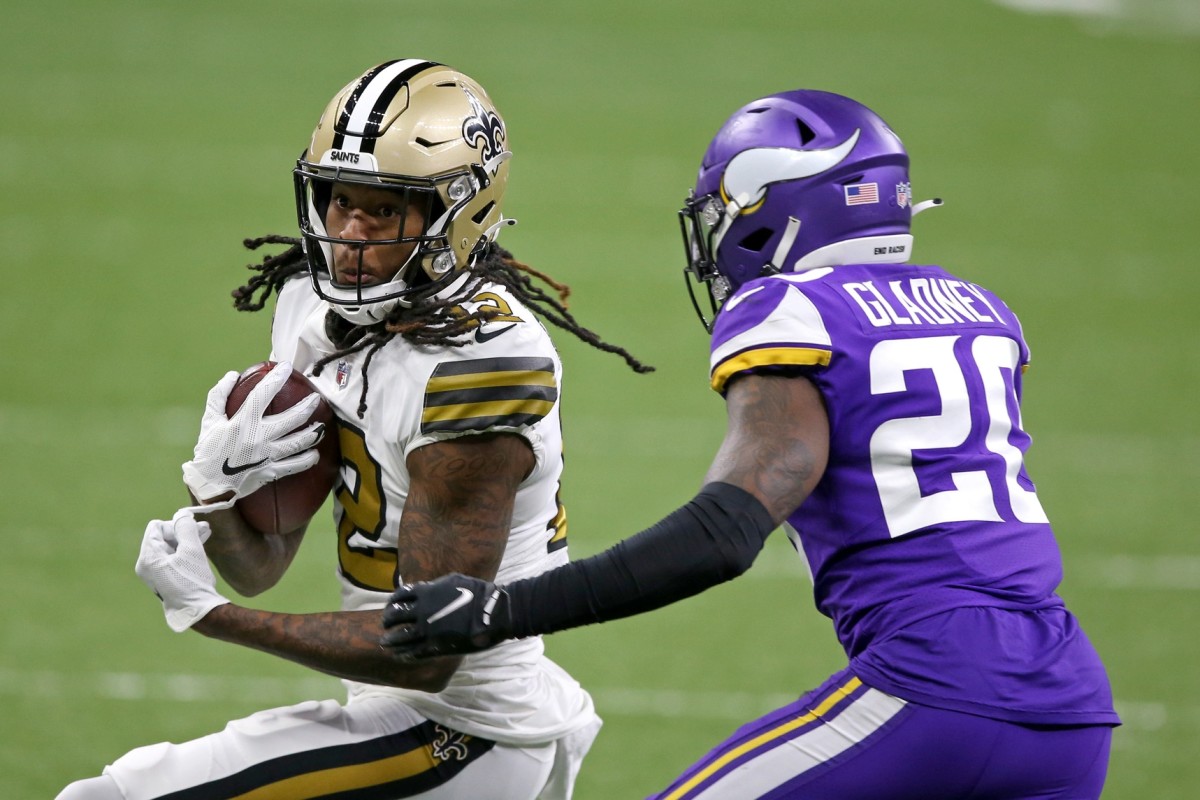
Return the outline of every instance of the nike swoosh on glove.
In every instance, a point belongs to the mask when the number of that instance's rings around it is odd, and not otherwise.
[[[433,581],[402,585],[393,594],[384,610],[383,623],[386,630],[379,643],[401,661],[412,661],[423,658],[479,652],[512,637],[510,597],[503,588],[484,580],[454,573]]]
[[[172,521],[152,520],[147,526],[135,568],[137,575],[161,599],[168,625],[176,632],[184,632],[216,607],[230,602],[216,591],[216,582],[203,546],[211,532],[208,522],[197,522],[192,514],[180,511]]]
[[[280,362],[253,388],[232,418],[226,415],[227,402],[239,374],[228,372],[209,392],[193,459],[182,465],[184,482],[195,497],[205,503],[220,499],[232,500],[246,496],[274,480],[306,470],[318,462],[319,454],[314,448],[324,435],[324,424],[316,423],[295,431],[309,418],[320,402],[320,396],[315,393],[282,412],[266,416],[266,409],[292,372],[291,363]]]

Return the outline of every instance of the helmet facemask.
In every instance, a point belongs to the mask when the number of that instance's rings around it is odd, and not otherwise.
[[[397,305],[407,305],[418,296],[427,296],[451,282],[459,262],[447,238],[447,225],[466,207],[478,192],[480,178],[469,169],[429,179],[314,165],[301,159],[295,169],[295,183],[300,229],[316,293],[339,310],[363,319],[354,309],[373,305],[369,318],[357,324],[378,321]],[[422,218],[417,235],[404,235],[408,220],[400,218],[395,236],[377,239],[342,239],[327,229],[326,222],[335,184],[347,184],[387,190],[396,194],[396,205],[402,209],[418,208]],[[357,280],[347,283],[338,282],[334,266],[334,246],[349,246],[362,256],[369,247],[385,247],[412,244],[412,251],[388,281],[374,284],[362,284],[362,270],[356,270]],[[477,250],[487,243],[481,240]]]
[[[679,217],[687,262],[684,271],[685,282],[694,308],[706,329],[711,333],[716,316],[731,291],[729,281],[718,271],[715,254],[721,235],[728,225],[724,204],[716,195],[695,196],[692,192],[679,212]],[[697,284],[702,285],[708,298],[710,309],[706,313],[697,297]]]
[[[716,317],[724,303],[736,288],[727,275],[718,268],[717,254],[722,241],[736,219],[743,212],[742,205],[736,200],[725,202],[716,195],[707,195],[697,198],[693,191],[679,213],[688,263],[684,270],[685,278],[694,309],[708,332],[712,333]],[[798,218],[789,216],[771,257],[763,262],[756,277],[777,274],[784,271],[785,259],[794,243],[801,224]],[[711,313],[702,311],[692,283],[704,283],[709,296]],[[752,235],[757,236],[766,231],[760,230]]]

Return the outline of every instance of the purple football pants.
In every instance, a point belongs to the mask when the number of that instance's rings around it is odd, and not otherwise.
[[[742,727],[651,800],[965,800],[1094,800],[1100,796],[1107,770],[1112,728],[1105,726],[1029,726],[918,705],[869,688],[846,669],[806,696]]]

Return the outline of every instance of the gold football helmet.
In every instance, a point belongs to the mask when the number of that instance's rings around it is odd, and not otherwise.
[[[502,226],[516,222],[502,217],[501,206],[508,175],[507,132],[503,121],[484,89],[469,77],[447,66],[415,58],[379,64],[348,84],[330,101],[294,171],[298,219],[314,289],[336,312],[353,323],[363,325],[380,321],[398,304],[411,304],[419,291],[425,296],[451,284],[457,275],[480,257]],[[359,185],[398,192],[403,209],[413,205],[424,208],[425,222],[419,236],[405,235],[404,225],[392,239],[343,240],[325,226],[334,183]],[[360,273],[353,283],[338,283],[333,268],[333,245],[382,246],[415,243],[412,254],[389,281],[365,284]]]

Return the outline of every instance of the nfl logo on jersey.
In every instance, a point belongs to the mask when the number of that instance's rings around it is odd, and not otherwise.
[[[337,365],[335,378],[338,389],[343,388],[347,385],[352,367],[346,360],[340,360]]]

